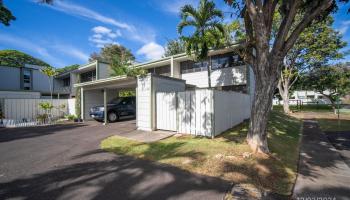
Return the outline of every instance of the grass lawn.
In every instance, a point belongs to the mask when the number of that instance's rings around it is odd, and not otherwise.
[[[339,120],[338,119],[338,115],[334,114],[334,113],[331,109],[330,111],[326,109],[320,109],[316,111],[309,110],[307,111],[301,111],[292,113],[291,115],[297,118],[302,119],[310,119],[317,120],[319,124],[321,129],[324,131],[350,131],[350,114],[347,110],[343,109],[340,113]]]
[[[317,119],[318,123],[319,123],[320,127],[323,131],[350,131],[350,120],[343,119],[339,120],[335,119]]]
[[[174,136],[157,142],[149,143],[140,143],[117,136],[113,136],[102,141],[101,146],[105,150],[121,154],[133,156],[138,158],[147,159],[176,166],[182,169],[205,175],[219,177],[232,182],[269,190],[280,194],[289,195],[296,177],[299,138],[301,122],[295,118],[287,116],[277,111],[273,111],[270,118],[268,131],[269,133],[269,147],[272,153],[272,156],[254,155],[250,157],[243,157],[244,153],[250,152],[250,148],[245,141],[247,130],[247,123],[243,123],[219,136],[213,139],[190,136],[189,135],[176,137]]]
[[[316,104],[314,105],[304,105],[297,107],[299,106],[294,105],[290,105],[290,110],[294,112],[306,111],[319,112],[332,112],[332,110],[333,110],[331,105],[320,104]],[[273,109],[278,110],[283,110],[283,105],[275,105]]]

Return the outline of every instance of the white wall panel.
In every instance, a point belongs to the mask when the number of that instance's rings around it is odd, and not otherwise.
[[[245,66],[235,66],[237,67],[226,68],[214,70],[211,71],[211,86],[214,87],[218,86],[235,85],[239,85],[246,84],[247,80],[247,67]],[[199,71],[201,72],[185,73],[181,75],[182,80],[186,80],[186,84],[189,84],[194,85],[201,88],[208,87],[208,72],[206,71]]]
[[[234,92],[221,91],[215,90],[214,93],[214,109],[215,115],[214,113],[215,128],[214,134],[217,135],[238,124],[242,122],[250,117],[250,111],[251,105],[250,96],[246,94]]]

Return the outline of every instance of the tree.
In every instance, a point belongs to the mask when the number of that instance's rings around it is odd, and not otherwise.
[[[245,62],[251,66],[253,70],[256,84],[247,139],[248,143],[254,152],[269,153],[267,138],[267,122],[272,104],[272,100],[283,66],[283,60],[291,48],[292,48],[302,32],[316,20],[321,20],[328,16],[330,12],[336,9],[337,5],[335,0],[262,0],[225,0],[233,9],[239,13],[239,16],[243,18],[246,38],[243,51]],[[277,11],[281,17],[281,23],[274,25],[274,15]],[[277,26],[276,27],[277,33],[273,34],[273,26]],[[300,21],[295,17],[300,14]]]
[[[50,88],[51,102],[53,98],[53,85],[52,80],[53,82],[53,77],[57,75],[58,74],[54,68],[50,67],[46,67],[42,69],[41,68],[41,72],[47,76],[49,77],[49,86]]]
[[[350,70],[349,66],[336,65],[334,66],[325,66],[318,68],[316,68],[309,73],[304,76],[302,80],[302,84],[303,88],[310,89],[316,91],[320,93],[328,99],[329,99],[331,103],[334,110],[336,109],[336,102],[339,98],[344,96],[350,93]]]
[[[56,69],[57,74],[58,73],[62,73],[77,69],[78,69],[80,65],[78,64],[72,64],[74,65],[64,66],[66,67]]]
[[[3,2],[3,0],[0,0],[0,23],[4,24],[5,26],[9,26],[11,20],[16,20],[16,19],[15,15],[14,17],[10,10],[6,8]],[[39,3],[52,4],[54,0],[38,0]]]
[[[171,40],[168,40],[166,45],[164,49],[165,49],[164,57],[166,57],[178,54],[183,53],[186,51],[184,42],[180,39],[175,39]]]
[[[30,64],[34,65],[45,66],[49,67],[51,66],[47,63],[39,59],[33,57],[29,55],[19,51],[15,50],[0,50],[0,66],[17,67],[22,67],[26,64]]]
[[[341,40],[341,34],[340,34],[332,28],[333,19],[330,15],[326,20],[314,23],[303,31],[294,45],[287,54],[284,60],[279,82],[278,83],[278,87],[279,93],[283,100],[284,113],[290,113],[289,104],[290,89],[295,84],[298,79],[300,74],[308,70],[327,64],[331,60],[341,59],[344,55],[338,51],[347,44]]]
[[[89,61],[96,60],[98,60],[110,63],[112,71],[112,75],[115,76],[123,75],[127,73],[127,69],[132,63],[135,59],[134,55],[132,54],[130,50],[125,47],[121,45],[114,44],[110,44],[105,46],[101,49],[100,53],[94,53],[90,55],[90,57]]]
[[[190,5],[186,5],[181,8],[181,21],[178,25],[177,29],[179,34],[182,35],[181,38],[185,43],[186,53],[189,55],[194,55],[195,59],[201,61],[205,60],[207,58],[209,50],[212,48],[218,47],[220,43],[220,39],[224,34],[224,28],[221,22],[219,21],[223,19],[223,13],[219,10],[215,8],[215,3],[211,1],[205,0],[201,0],[197,9]],[[194,27],[194,32],[189,36],[183,36],[183,29],[186,27]],[[210,72],[210,67],[211,66],[207,65],[208,77],[208,86],[211,87]]]
[[[11,11],[6,8],[3,2],[3,0],[0,0],[0,22],[6,26],[9,26],[10,25],[10,21],[12,20],[16,20],[16,19],[11,12]]]

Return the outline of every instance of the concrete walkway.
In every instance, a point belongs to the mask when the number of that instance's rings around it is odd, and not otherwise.
[[[150,131],[132,130],[134,131],[123,133],[119,133],[115,135],[117,135],[123,137],[140,142],[148,143],[153,142],[164,139],[170,137],[175,134],[176,134],[175,132],[163,131]]]
[[[306,198],[315,199],[322,199],[327,198],[339,200],[346,200],[350,199],[350,169],[338,152],[332,145],[324,133],[319,128],[317,122],[313,121],[304,121],[303,134],[301,143],[298,175],[292,196],[296,199],[308,199]]]

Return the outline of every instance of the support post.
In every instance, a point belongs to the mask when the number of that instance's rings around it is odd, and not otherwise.
[[[103,89],[104,103],[104,121],[103,125],[107,125],[108,124],[107,113],[107,89],[105,88]]]
[[[84,99],[84,89],[85,88],[81,87],[80,92],[81,92],[80,97],[80,106],[81,110],[80,108],[81,112],[81,119],[83,120],[85,119],[84,112],[84,106],[85,108],[84,104],[85,106]]]

